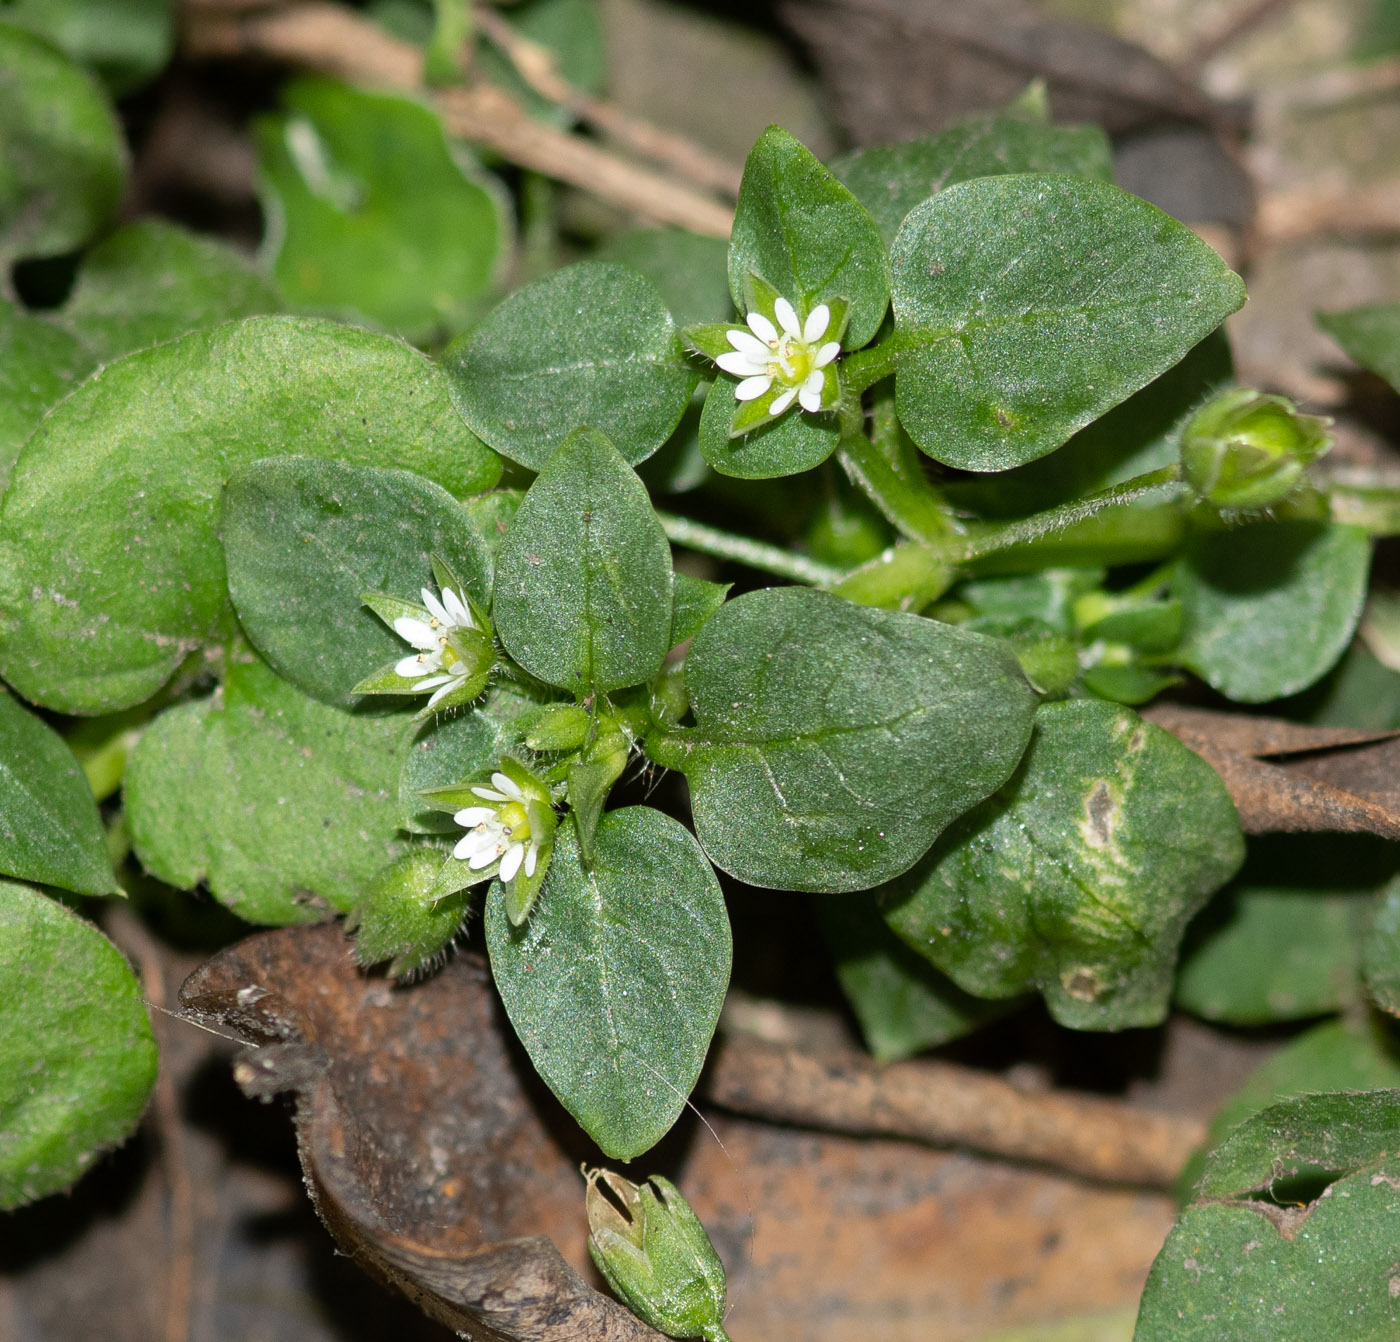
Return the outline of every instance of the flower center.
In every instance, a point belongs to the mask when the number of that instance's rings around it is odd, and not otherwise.
[[[530,829],[526,809],[521,803],[512,801],[501,807],[498,812],[497,819],[502,829],[503,835],[517,841],[527,841],[530,837]]]
[[[777,381],[789,387],[800,387],[815,367],[815,352],[806,341],[783,332],[774,340],[767,342],[774,355],[767,365],[767,373]]]

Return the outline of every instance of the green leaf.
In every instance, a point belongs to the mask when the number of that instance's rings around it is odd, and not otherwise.
[[[510,925],[500,883],[491,885],[484,922],[493,975],[509,1018],[543,1080],[609,1158],[632,1159],[652,1147],[672,1127],[699,1075],[727,988],[731,959],[731,934],[718,882],[694,839],[679,823],[648,807],[631,807],[604,816],[597,830],[594,867],[584,871],[571,827],[561,827],[544,890],[524,927]]]
[[[380,666],[408,654],[412,649],[360,600],[363,593],[384,594],[418,604],[422,587],[435,587],[431,559],[435,554],[445,559],[472,599],[484,608],[490,605],[492,560],[464,508],[441,487],[407,471],[385,470],[301,456],[258,461],[235,474],[225,488],[222,523],[230,595],[245,633],[278,673],[302,690],[326,702],[348,706],[358,701],[352,687]]]
[[[502,757],[516,750],[541,709],[539,704],[511,687],[499,685],[489,690],[477,707],[448,717],[437,717],[424,722],[414,734],[404,762],[399,785],[400,824],[413,833],[449,832],[460,838],[461,830],[441,808],[426,804],[421,794],[459,784],[494,771]],[[450,810],[476,803],[465,798]]]
[[[1009,785],[947,832],[924,864],[880,894],[886,916],[897,933],[971,994],[1000,998],[1038,989],[1056,1020],[1074,1029],[1117,1029],[1158,1024],[1167,1012],[1177,951],[1188,920],[1239,867],[1245,851],[1233,805],[1217,773],[1170,734],[1119,705],[1086,699],[1042,705],[1026,760]]]
[[[513,658],[531,674],[582,698],[641,683],[659,672],[668,648],[672,614],[670,549],[643,485],[606,437],[583,428],[566,440],[532,484],[503,542],[498,559],[494,614],[501,640]]]
[[[1203,915],[1192,931],[1183,954],[1176,998],[1179,1005],[1208,1019],[1244,1026],[1305,1018],[1343,1009],[1357,1000],[1358,941],[1376,889],[1398,866],[1388,844],[1354,836],[1273,835],[1255,839],[1241,876]]]
[[[6,1210],[66,1188],[90,1167],[99,1153],[127,1138],[139,1119],[156,1076],[157,1052],[139,984],[121,954],[94,926],[36,890],[14,882],[0,881],[0,1126],[0,1210]]]
[[[4,491],[14,463],[26,439],[47,410],[71,390],[90,369],[94,361],[76,338],[39,317],[29,315],[0,299],[0,496]]]
[[[50,42],[74,60],[94,69],[114,95],[120,96],[148,81],[166,65],[174,48],[173,0],[6,0],[1,10],[5,23],[26,29]]]
[[[1245,1120],[1277,1101],[1311,1092],[1353,1090],[1400,1086],[1400,1061],[1393,1041],[1375,1023],[1334,1020],[1320,1024],[1297,1037],[1259,1066],[1211,1119],[1207,1143],[1191,1159],[1177,1184],[1187,1200],[1195,1191],[1208,1154]]]
[[[14,696],[0,688],[0,873],[88,895],[120,894],[108,853],[106,840],[96,804],[80,765],[60,736],[41,720],[25,710]]]
[[[896,1061],[965,1035],[986,1022],[1008,1012],[1010,1004],[973,998],[901,941],[886,925],[872,894],[820,896],[815,903],[823,934],[833,957],[838,981],[856,1016],[869,1051],[880,1061]]]
[[[728,266],[730,291],[741,313],[751,306],[746,296],[750,276],[758,275],[805,314],[821,303],[844,298],[850,305],[849,325],[842,343],[845,350],[860,348],[874,337],[888,308],[890,291],[889,258],[876,226],[864,207],[821,162],[784,129],[770,125],[755,143],[746,163],[731,235]]]
[[[694,637],[723,604],[733,585],[712,582],[677,572],[674,576],[672,623],[668,641],[672,647]]]
[[[1380,376],[1396,388],[1400,390],[1400,303],[1357,308],[1352,310],[1318,314],[1317,320],[1320,327],[1334,338],[1347,354],[1359,364]]]
[[[1295,693],[1314,683],[1332,667],[1349,644],[1364,604],[1371,546],[1361,528],[1307,521],[1289,521],[1194,533],[1173,579],[1173,592],[1182,601],[1186,629],[1181,662],[1219,691],[1237,702],[1258,703]]]
[[[896,144],[862,149],[834,160],[831,169],[871,214],[887,244],[892,244],[904,219],[917,205],[956,183],[982,177],[1022,173],[1078,175],[1112,183],[1111,144],[1099,126],[1053,125],[1042,119],[1007,112],[972,116],[936,134]]]
[[[430,895],[443,863],[444,853],[435,847],[414,848],[378,873],[370,882],[346,927],[354,927],[356,962],[365,968],[389,960],[388,975],[397,978],[424,970],[436,962],[461,928],[466,913],[469,896],[465,891],[436,900]]]
[[[584,425],[605,434],[633,466],[650,455],[673,433],[700,378],[687,362],[675,323],[652,283],[626,266],[584,261],[515,291],[469,334],[450,346],[444,357],[455,404],[471,428],[500,453],[535,471],[542,469],[565,437]]]
[[[126,784],[128,815],[136,854],[159,879],[183,889],[206,883],[214,896],[247,921],[274,924],[313,922],[356,906],[367,882],[400,853],[397,790],[406,733],[404,717],[345,713],[304,696],[260,663],[232,666],[221,694],[166,710],[148,729],[129,760]]]
[[[283,91],[286,116],[262,119],[257,127],[265,210],[275,222],[272,269],[290,301],[304,309],[338,315],[358,315],[411,338],[425,338],[442,329],[460,330],[474,302],[490,287],[502,262],[506,228],[499,194],[471,171],[465,154],[447,140],[442,124],[430,109],[408,98],[362,90],[324,79],[301,79]]]
[[[1400,1162],[1395,1155],[1400,1134],[1400,1090],[1305,1096],[1273,1106],[1248,1121],[1212,1156],[1203,1181],[1207,1199],[1185,1210],[1153,1266],[1142,1300],[1134,1342],[1218,1342],[1222,1339],[1286,1339],[1290,1342],[1377,1342],[1394,1337],[1400,1327],[1400,1269],[1396,1261],[1394,1227],[1400,1215]],[[1300,1206],[1248,1199],[1243,1196],[1272,1182],[1321,1170],[1337,1176],[1317,1198]]]
[[[238,466],[285,452],[412,469],[460,495],[489,487],[500,462],[468,433],[450,408],[442,375],[427,359],[390,338],[307,318],[255,317],[189,335],[108,365],[53,411],[25,446],[0,509],[0,673],[27,697],[49,707],[91,715],[133,705],[155,693],[188,653],[224,636],[231,622],[217,514],[220,488]]]
[[[866,889],[903,872],[920,857],[946,825],[1006,782],[1028,743],[1034,698],[1013,655],[999,642],[912,615],[865,608],[807,588],[758,590],[726,603],[693,640],[684,669],[697,727],[647,741],[647,751],[659,764],[684,771],[688,779],[697,834],[712,862],[746,882],[770,888],[833,892]]]
[[[767,479],[795,474],[818,466],[834,452],[840,440],[835,414],[811,415],[795,405],[779,418],[736,436],[739,415],[762,402],[739,403],[734,397],[736,379],[723,374],[711,385],[700,420],[699,445],[704,461],[723,475],[745,479]]]
[[[729,322],[734,312],[727,280],[727,246],[723,241],[677,229],[639,228],[611,235],[594,254],[594,259],[629,266],[648,278],[656,287],[680,328],[702,323]]]
[[[85,256],[70,298],[57,317],[91,352],[95,359],[106,363],[133,350],[165,342],[195,329],[238,318],[280,311],[284,303],[274,286],[230,248],[159,220],[146,219],[113,233]]]
[[[18,28],[0,22],[0,269],[19,259],[59,255],[78,248],[98,233],[116,208],[125,185],[127,150],[114,113],[97,81],[47,43]]]
[[[912,211],[893,244],[893,294],[898,350],[896,393],[900,420],[921,449],[944,463],[971,470],[1000,471],[1045,456],[1081,428],[1166,371],[1244,302],[1244,287],[1216,253],[1186,228],[1149,204],[1112,186],[1083,178],[1011,175],[984,178],[950,187]]]
[[[1361,964],[1367,991],[1372,1000],[1391,1015],[1400,1016],[1400,876],[1391,880],[1378,897],[1361,944]]]

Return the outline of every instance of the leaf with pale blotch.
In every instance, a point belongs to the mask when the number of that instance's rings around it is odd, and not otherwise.
[[[1167,732],[1143,721],[1130,709],[1099,701],[1079,700],[1042,705],[1027,758],[1008,786],[947,831],[925,863],[881,892],[881,901],[893,929],[968,992],[987,997],[1006,997],[1038,989],[1057,1020],[1074,1028],[1116,1029],[1160,1023],[1167,1012],[1177,952],[1187,921],[1239,867],[1245,848],[1232,804],[1218,775]]]

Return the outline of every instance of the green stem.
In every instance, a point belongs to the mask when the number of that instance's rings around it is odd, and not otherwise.
[[[875,383],[892,374],[895,370],[897,350],[895,337],[891,336],[877,345],[857,351],[845,357],[839,364],[843,389],[850,395],[857,396]]]
[[[658,511],[657,516],[668,538],[675,544],[723,559],[731,560],[794,582],[821,587],[833,586],[846,576],[844,571],[821,563],[778,547],[714,528],[679,515]]]
[[[956,558],[965,562],[1020,545],[1036,541],[1090,519],[1105,509],[1135,502],[1161,490],[1179,483],[1181,475],[1180,463],[1175,463],[1090,495],[1016,521],[985,526],[976,534],[961,540]]]

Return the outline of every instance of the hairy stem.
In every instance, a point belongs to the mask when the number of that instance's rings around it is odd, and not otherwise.
[[[657,516],[668,538],[675,544],[719,558],[730,560],[793,582],[822,587],[833,586],[845,577],[844,571],[776,546],[714,528],[679,515],[658,511]]]

